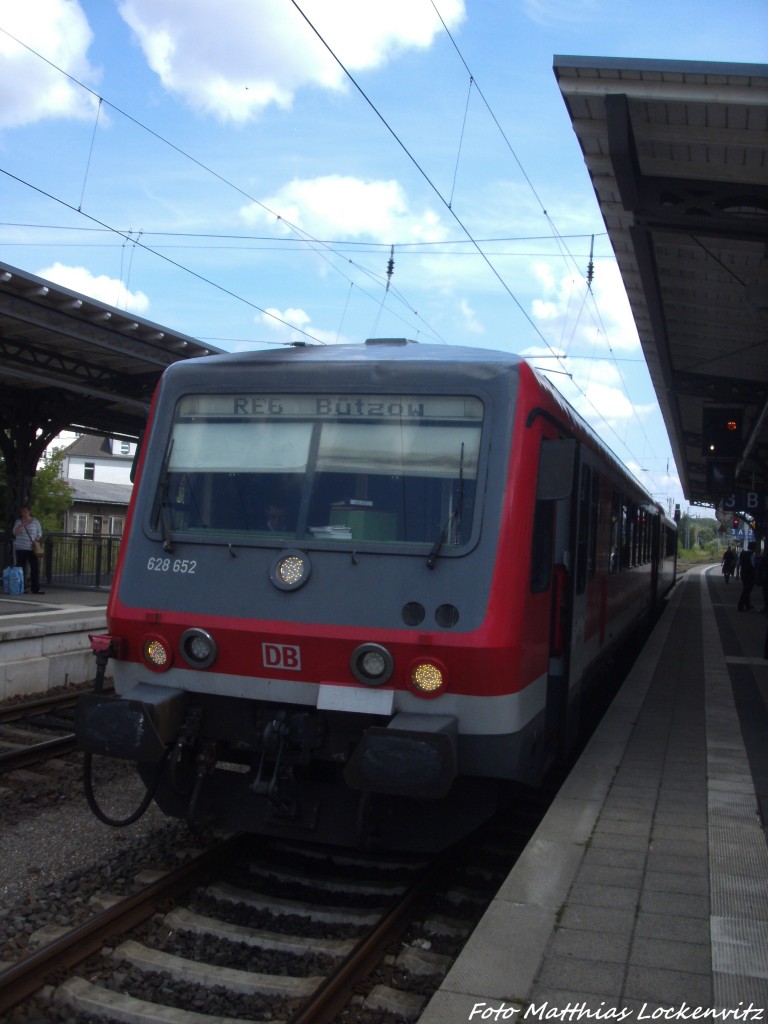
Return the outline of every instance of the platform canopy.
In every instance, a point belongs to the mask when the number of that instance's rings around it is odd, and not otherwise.
[[[128,439],[137,438],[144,427],[155,386],[165,368],[177,360],[217,353],[219,349],[62,287],[0,262],[0,452],[4,462],[6,485],[0,526],[11,523],[21,501],[28,500],[30,484],[44,450],[64,428]]]
[[[42,429],[48,422],[58,424],[58,429],[71,428],[117,436],[137,437],[145,423],[153,391],[163,370],[177,360],[221,351],[136,316],[129,312],[102,303],[0,262],[0,405],[5,423],[19,414],[25,421],[33,414]]]
[[[768,65],[559,56],[554,58],[555,74],[583,154],[623,279],[665,423],[686,498],[693,503],[719,505],[736,491],[741,506],[744,493],[768,494]]]

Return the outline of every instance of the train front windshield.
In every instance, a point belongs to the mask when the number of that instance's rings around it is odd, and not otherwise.
[[[474,396],[354,394],[241,394],[187,394],[177,404],[155,505],[153,528],[214,541],[264,543],[292,538],[336,543],[346,541],[391,545],[431,545],[441,538],[445,547],[466,545],[472,531],[484,404]]]

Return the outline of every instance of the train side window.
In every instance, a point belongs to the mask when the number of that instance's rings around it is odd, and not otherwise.
[[[578,506],[578,529],[576,555],[576,592],[580,594],[585,591],[588,576],[591,509],[592,471],[588,465],[583,465],[581,469]]]
[[[620,545],[619,566],[621,570],[627,569],[631,566],[632,536],[633,524],[631,507],[628,502],[623,501],[621,506],[620,519]]]
[[[668,527],[666,530],[666,549],[665,553],[666,557],[674,559],[677,553],[678,537],[677,531]]]
[[[555,501],[538,500],[535,505],[532,538],[531,569],[530,589],[532,593],[539,593],[548,590],[551,583],[554,541]]]
[[[576,593],[584,593],[588,580],[594,577],[596,572],[598,516],[599,512],[599,476],[589,465],[584,465],[581,472],[578,513],[579,517],[577,545],[576,574]]]
[[[612,574],[618,572],[619,568],[620,554],[621,531],[622,521],[621,516],[622,510],[621,497],[619,493],[615,491],[612,494],[611,519],[610,548],[610,553],[609,572]]]
[[[630,563],[633,567],[639,564],[639,511],[636,505],[633,504],[629,506],[629,528],[630,550]]]
[[[640,518],[640,561],[644,564],[650,561],[650,526],[649,515],[646,509],[641,509],[639,514]]]
[[[588,576],[591,580],[596,574],[597,566],[598,528],[600,508],[600,478],[598,473],[593,472],[590,502],[590,514],[591,530],[589,548],[589,559]]]

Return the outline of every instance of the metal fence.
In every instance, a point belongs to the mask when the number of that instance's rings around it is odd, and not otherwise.
[[[111,586],[113,575],[122,538],[117,536],[106,536],[90,534],[49,533],[44,536],[44,550],[41,562],[41,579],[47,583],[74,587],[107,588]]]

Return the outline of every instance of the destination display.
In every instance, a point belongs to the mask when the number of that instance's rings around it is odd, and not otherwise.
[[[309,419],[313,420],[342,419],[369,421],[402,421],[425,420],[478,421],[482,419],[483,405],[478,398],[471,396],[441,396],[363,394],[359,395],[317,394],[207,394],[184,396],[180,401],[177,412],[177,419],[223,419],[240,420]]]

